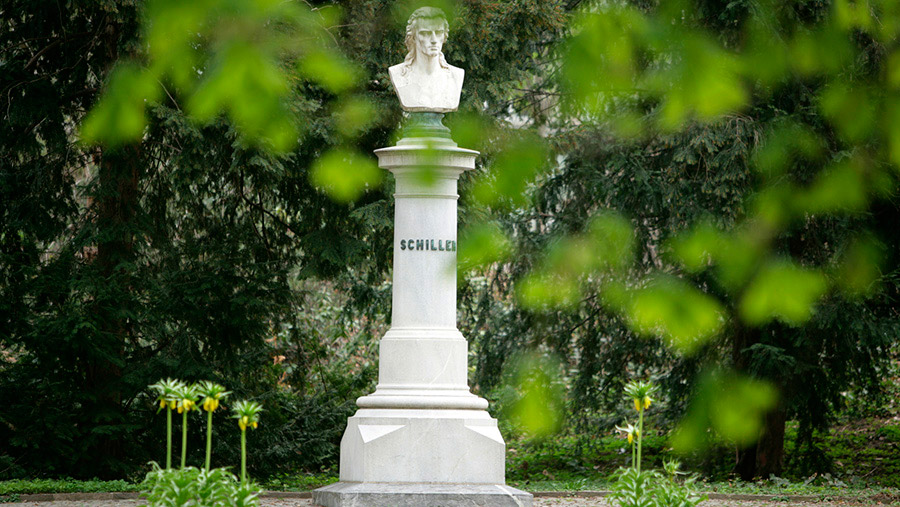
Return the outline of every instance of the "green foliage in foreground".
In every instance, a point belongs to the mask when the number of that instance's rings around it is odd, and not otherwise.
[[[155,507],[178,507],[183,506],[206,507],[256,507],[258,503],[259,488],[256,484],[245,480],[238,481],[237,477],[226,469],[218,468],[210,470],[191,467],[177,469],[161,469],[155,463],[152,471],[148,473],[142,485],[143,489],[142,496],[147,499],[149,505]]]

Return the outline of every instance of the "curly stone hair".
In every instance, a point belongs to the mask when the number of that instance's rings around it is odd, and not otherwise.
[[[441,9],[432,7],[421,7],[412,13],[408,21],[406,29],[405,42],[408,53],[403,63],[404,67],[404,74],[406,73],[416,57],[416,26],[419,19],[440,19],[443,23],[445,38],[445,43],[449,30],[449,24],[445,14]],[[439,58],[440,67],[446,68],[450,68],[442,52]]]

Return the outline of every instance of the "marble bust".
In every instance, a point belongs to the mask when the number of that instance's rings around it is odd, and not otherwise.
[[[423,7],[413,12],[407,24],[405,42],[409,53],[404,62],[389,68],[391,81],[400,101],[402,110],[409,112],[427,112],[442,113],[456,111],[458,108],[465,71],[448,64],[442,52],[443,45],[447,39],[449,24],[442,10],[431,7]]]

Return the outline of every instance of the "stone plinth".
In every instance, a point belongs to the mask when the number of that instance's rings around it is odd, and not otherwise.
[[[436,484],[406,484],[399,492],[397,484],[365,483],[356,483],[342,482],[313,491],[313,502],[324,507],[420,507],[424,506],[463,507],[487,506],[494,507],[524,507],[532,505],[532,495],[517,489],[502,485]]]

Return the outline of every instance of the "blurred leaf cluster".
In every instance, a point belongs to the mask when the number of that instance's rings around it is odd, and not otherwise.
[[[710,428],[739,447],[736,471],[744,478],[781,472],[785,420],[797,417],[804,442],[843,408],[841,391],[860,389],[877,398],[896,332],[898,246],[897,224],[896,83],[891,79],[900,13],[894,2],[743,1],[717,2],[678,0],[670,2],[618,1],[584,2],[573,17],[570,33],[549,54],[543,77],[530,84],[544,108],[518,108],[546,138],[556,163],[533,177],[526,191],[533,208],[505,211],[494,207],[504,243],[516,247],[505,264],[482,267],[485,284],[506,297],[493,302],[473,288],[467,300],[477,322],[478,384],[487,389],[502,380],[496,375],[512,350],[542,344],[568,360],[574,374],[569,401],[582,424],[614,425],[608,411],[622,409],[613,396],[629,376],[658,375],[667,391],[672,423],[685,416],[674,441],[682,447],[704,444]]]
[[[403,32],[408,14],[422,2],[342,1],[278,2],[251,0],[180,2],[171,1],[93,0],[60,4],[47,0],[10,0],[0,10],[0,166],[0,359],[0,459],[2,476],[134,477],[150,457],[141,442],[159,441],[166,433],[142,387],[160,377],[209,379],[235,387],[234,396],[257,399],[266,405],[266,423],[247,437],[260,452],[249,456],[249,472],[256,477],[302,468],[313,471],[335,467],[343,423],[353,410],[353,400],[374,386],[376,345],[389,317],[391,234],[390,181],[383,188],[370,151],[388,145],[402,118],[385,69],[404,58]],[[504,113],[517,98],[508,92],[536,70],[536,63],[516,56],[534,53],[564,30],[567,15],[561,2],[515,0],[444,3],[453,23],[446,57],[467,69],[464,110]],[[225,447],[218,426],[214,431],[213,461],[237,463],[236,450]],[[192,462],[201,460],[200,449],[189,449]],[[191,439],[201,439],[200,428],[190,427]]]

